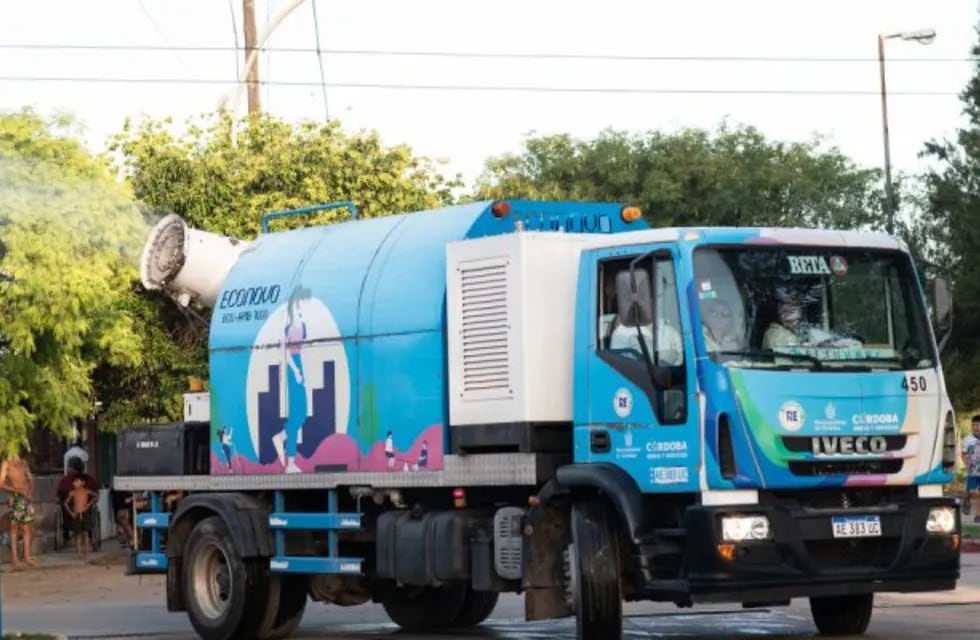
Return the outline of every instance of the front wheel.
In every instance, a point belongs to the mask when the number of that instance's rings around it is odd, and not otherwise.
[[[226,640],[251,638],[255,636],[266,610],[269,588],[265,567],[258,560],[244,560],[234,547],[228,527],[220,517],[212,516],[198,522],[188,537],[182,564],[183,570],[182,590],[190,622],[203,640]]]
[[[499,597],[498,592],[489,592],[477,591],[467,588],[461,608],[451,625],[455,628],[463,628],[476,626],[483,622],[491,615],[497,604]]]
[[[813,620],[820,634],[827,636],[860,635],[865,632],[870,622],[873,608],[873,594],[852,595],[810,598],[810,604]]]
[[[594,497],[572,505],[571,528],[573,544],[568,557],[569,589],[576,616],[577,640],[620,640],[622,636],[622,591],[619,540],[615,517],[604,503]]]

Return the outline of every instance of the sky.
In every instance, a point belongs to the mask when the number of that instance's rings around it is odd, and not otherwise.
[[[938,35],[930,46],[892,38],[885,47],[892,164],[896,171],[920,172],[926,164],[918,155],[927,139],[952,137],[964,121],[959,95],[974,71],[970,50],[977,38],[978,2],[963,0],[740,0],[630,1],[482,0],[314,0],[303,0],[255,0],[259,35],[290,6],[296,5],[269,35],[259,61],[262,109],[289,120],[337,118],[346,130],[376,129],[386,144],[409,144],[417,154],[447,160],[446,173],[461,173],[470,185],[489,156],[519,151],[526,135],[567,132],[577,137],[593,137],[604,129],[672,132],[687,127],[716,128],[722,121],[755,126],[772,139],[804,142],[819,133],[862,166],[879,167],[884,163],[877,36],[932,27]],[[83,122],[85,144],[98,152],[129,116],[173,117],[177,121],[214,110],[229,93],[240,114],[246,111],[246,92],[234,93],[243,58],[242,0],[0,0],[0,113],[30,106],[41,112],[71,111]],[[94,82],[95,78],[142,80],[138,82]]]

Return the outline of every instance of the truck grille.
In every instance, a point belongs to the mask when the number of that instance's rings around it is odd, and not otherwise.
[[[904,464],[904,459],[873,459],[871,460],[840,460],[788,461],[789,469],[793,475],[810,477],[815,476],[892,474],[900,472]]]
[[[899,544],[899,538],[877,538],[875,539],[849,540],[810,540],[803,543],[812,562],[820,571],[868,568],[886,568],[895,560]]]
[[[841,451],[839,436],[783,436],[782,441],[787,450],[796,453],[820,453],[830,448]],[[905,447],[908,439],[907,433],[894,435],[874,436],[881,439],[885,445],[882,453],[900,451]],[[816,445],[816,452],[814,441],[819,441]]]

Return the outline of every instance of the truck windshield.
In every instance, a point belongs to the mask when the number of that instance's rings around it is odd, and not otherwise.
[[[898,251],[831,247],[792,247],[778,246],[702,247],[694,252],[695,286],[706,355],[733,366],[820,370],[908,369],[933,367],[936,359],[926,316],[909,256]]]

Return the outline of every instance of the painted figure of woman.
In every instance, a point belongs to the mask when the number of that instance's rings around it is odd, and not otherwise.
[[[285,377],[286,405],[288,411],[283,431],[273,436],[273,442],[285,473],[296,473],[301,472],[295,461],[300,431],[307,418],[308,413],[306,383],[301,355],[303,346],[307,336],[307,327],[302,314],[301,301],[309,297],[309,291],[297,284],[287,304],[287,316],[281,343],[283,351],[283,362],[282,373]]]

